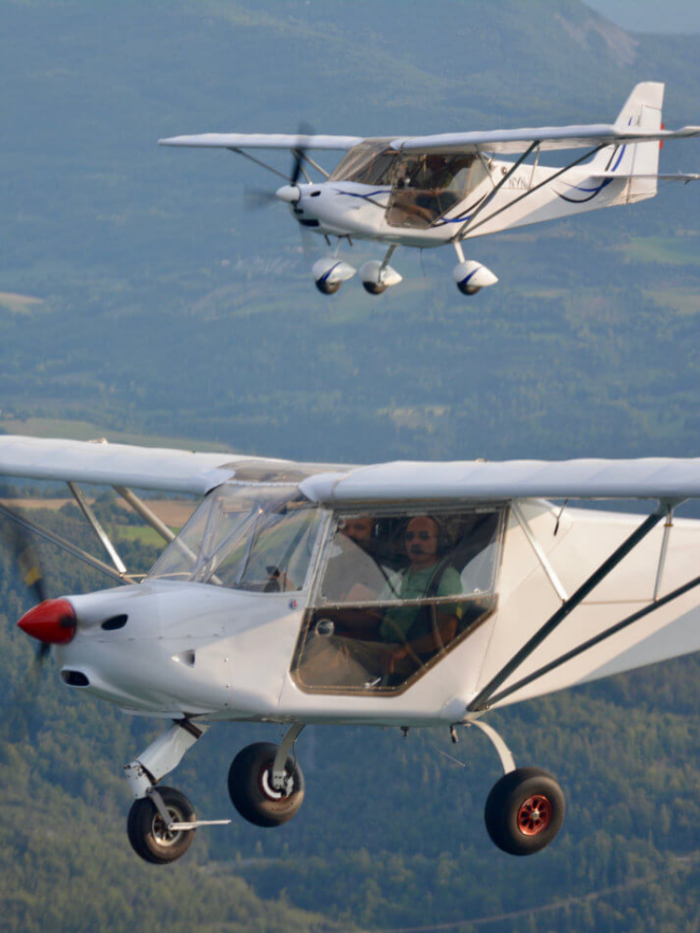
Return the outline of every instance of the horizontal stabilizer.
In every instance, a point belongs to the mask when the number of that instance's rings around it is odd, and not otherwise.
[[[680,181],[686,183],[700,179],[700,174],[686,174],[682,173],[668,174],[621,174],[617,172],[610,172],[597,171],[589,176],[596,179],[606,179],[610,178],[619,179],[654,179],[660,181]]]

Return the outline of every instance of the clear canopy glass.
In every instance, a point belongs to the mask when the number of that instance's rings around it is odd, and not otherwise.
[[[390,693],[405,687],[448,654],[495,611],[497,603],[497,577],[502,549],[504,510],[496,508],[431,512],[394,510],[383,514],[372,509],[336,515],[335,533],[327,540],[321,560],[314,600],[306,615],[296,653],[293,675],[302,689],[338,692],[369,692]]]
[[[304,585],[318,529],[319,510],[293,486],[276,486],[224,484],[208,495],[173,542],[167,547],[150,572],[149,578],[193,581],[257,592],[275,592],[301,590]]]

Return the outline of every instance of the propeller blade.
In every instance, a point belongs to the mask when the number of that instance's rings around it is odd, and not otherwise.
[[[3,704],[4,711],[3,722],[0,728],[0,742],[8,741],[13,742],[26,741],[36,728],[36,707],[42,670],[51,648],[49,644],[39,643],[33,661],[26,674],[6,698]],[[24,583],[34,602],[40,603],[48,598],[47,586],[38,550],[32,541],[30,533],[11,521],[0,522],[0,537],[7,550],[17,562]]]
[[[38,604],[48,598],[45,580],[38,552],[34,544],[24,535],[19,535],[18,538],[21,549],[17,555],[18,563],[26,586]]]
[[[41,669],[48,656],[50,655],[51,646],[47,643],[40,643],[36,651],[35,659],[35,663],[38,668]]]
[[[295,146],[293,151],[294,155],[294,159],[290,176],[290,184],[293,186],[298,184],[302,171],[304,156],[308,148],[308,137],[313,135],[313,130],[309,125],[302,121],[299,125],[297,136],[298,145]]]
[[[30,534],[11,520],[7,521],[0,524],[2,542],[17,562],[25,585],[30,594],[37,603],[48,599],[45,579],[38,551],[32,540]]]
[[[267,207],[277,201],[276,195],[274,190],[261,188],[247,188],[244,192],[244,208],[247,210],[255,210]]]

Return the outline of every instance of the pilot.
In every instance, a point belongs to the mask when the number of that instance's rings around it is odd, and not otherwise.
[[[401,203],[401,207],[409,213],[419,217],[430,224],[445,210],[440,199],[452,180],[454,173],[450,171],[446,159],[442,156],[435,153],[421,156],[411,178],[410,185],[414,192],[412,203]]]
[[[388,579],[386,570],[378,563],[374,545],[375,519],[369,514],[344,518],[339,524],[338,533],[333,542],[333,548],[324,577],[322,595],[327,602],[358,602],[376,599],[386,584]]]

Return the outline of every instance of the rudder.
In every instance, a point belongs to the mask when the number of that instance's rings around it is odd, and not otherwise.
[[[654,176],[658,173],[659,159],[659,142],[648,142],[606,147],[598,153],[592,163],[592,167],[605,171],[614,171],[622,175]],[[633,127],[656,132],[662,127],[662,110],[665,84],[658,82],[644,82],[636,85],[616,119],[615,126],[620,129]],[[657,180],[653,177],[641,177],[637,179],[630,179],[625,195],[625,200],[634,201],[654,197],[657,192]]]

